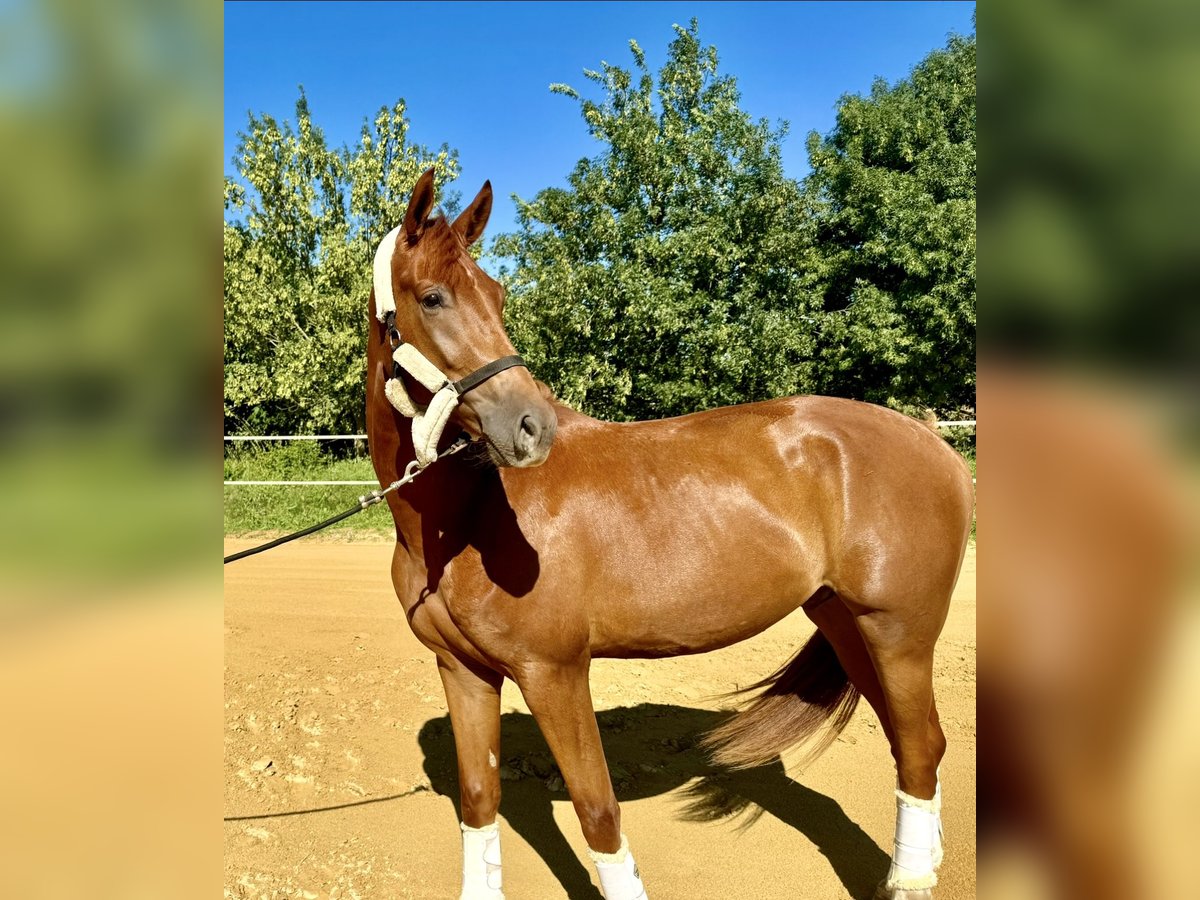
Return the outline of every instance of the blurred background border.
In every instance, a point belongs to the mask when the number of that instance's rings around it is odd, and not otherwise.
[[[16,2],[0,5],[0,292],[0,493],[4,498],[0,529],[0,700],[9,740],[0,756],[0,790],[11,799],[3,839],[16,861],[9,892],[22,896],[210,896],[219,875],[221,639],[215,530],[221,514],[216,475],[221,299],[218,187],[221,181],[221,6],[194,2]],[[1197,424],[1200,246],[1200,6],[1180,0],[1082,3],[1016,1],[988,6],[980,17],[983,187],[979,233],[984,237],[982,356],[1037,371],[1097,385],[1119,385],[1150,418],[1142,434],[1173,494],[1190,514]],[[998,538],[980,562],[980,582],[989,585],[989,570],[1020,565]],[[1195,568],[1191,543],[1184,542],[1183,569]],[[1172,593],[1173,610],[1193,610]]]

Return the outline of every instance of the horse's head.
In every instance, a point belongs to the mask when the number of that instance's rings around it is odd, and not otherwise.
[[[442,215],[433,215],[434,180],[432,168],[417,181],[402,225],[379,248],[385,272],[389,254],[395,327],[404,342],[413,346],[451,381],[462,379],[494,361],[516,353],[503,326],[504,289],[478,266],[467,250],[482,234],[492,208],[492,190],[488,181],[467,209],[450,224]],[[461,395],[451,416],[473,439],[483,439],[496,465],[527,467],[540,465],[549,454],[557,423],[556,414],[523,364],[504,369]],[[377,316],[383,319],[380,296],[376,296]]]

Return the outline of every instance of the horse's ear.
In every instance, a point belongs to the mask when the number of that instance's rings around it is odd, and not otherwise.
[[[493,196],[490,180],[485,182],[480,191],[467,209],[461,213],[452,226],[454,230],[462,236],[468,246],[472,245],[483,233],[491,212]]]
[[[414,243],[420,235],[434,202],[434,168],[429,168],[420,178],[415,186],[405,215],[404,226],[405,235],[409,244]]]

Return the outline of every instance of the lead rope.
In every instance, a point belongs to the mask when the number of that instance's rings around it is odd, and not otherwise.
[[[422,467],[417,460],[412,460],[406,467],[402,477],[393,482],[386,488],[374,490],[359,497],[355,506],[320,523],[252,548],[224,557],[223,564],[227,564],[281,545],[306,535],[314,533],[383,501],[386,496],[414,480],[427,467]],[[470,441],[463,435],[438,455],[434,462],[457,453],[466,447]]]

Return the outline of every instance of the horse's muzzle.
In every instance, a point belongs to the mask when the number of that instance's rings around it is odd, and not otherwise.
[[[499,467],[534,467],[543,463],[549,455],[558,425],[555,409],[524,368],[514,368],[481,386],[465,398],[460,409],[462,424],[471,435],[482,442],[492,463]]]
[[[513,442],[513,465],[520,467],[531,467],[539,465],[548,457],[557,427],[557,417],[548,405],[540,408],[531,408],[520,416],[514,431]]]

